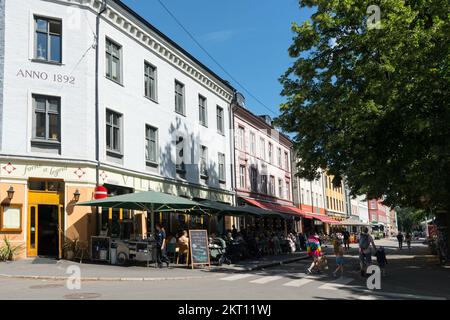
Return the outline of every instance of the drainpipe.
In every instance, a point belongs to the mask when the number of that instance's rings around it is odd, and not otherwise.
[[[229,123],[230,141],[231,161],[230,165],[231,171],[231,184],[232,192],[234,193],[233,197],[234,199],[234,205],[237,206],[237,202],[236,187],[235,189],[236,183],[236,177],[235,166],[234,164],[236,159],[235,156],[235,147],[234,126],[234,115],[233,111],[234,103],[236,96],[236,91],[234,91],[233,95],[233,99],[229,106]],[[223,221],[224,225],[224,232],[225,230],[225,216]]]
[[[95,47],[96,51],[95,56],[95,146],[96,168],[96,186],[100,186],[99,177],[100,162],[99,147],[99,137],[100,133],[99,122],[99,44],[100,22],[100,18],[102,14],[106,11],[107,7],[107,0],[103,0],[102,4],[98,13],[96,17],[96,24]],[[99,235],[101,230],[101,219],[100,219],[98,207],[96,207],[95,215],[96,214],[97,235]]]

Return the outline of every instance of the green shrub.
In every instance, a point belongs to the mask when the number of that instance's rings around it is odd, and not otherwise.
[[[22,249],[22,245],[13,246],[10,241],[10,240],[5,237],[4,238],[4,243],[2,247],[0,247],[0,261],[13,261],[15,257],[20,251]]]

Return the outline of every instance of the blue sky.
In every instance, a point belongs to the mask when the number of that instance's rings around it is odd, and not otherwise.
[[[197,40],[228,72],[248,90],[273,111],[271,112],[243,91],[241,87],[234,82],[203,52],[164,9],[157,0],[122,0],[126,4],[219,75],[230,82],[236,89],[244,94],[248,109],[257,114],[268,114],[274,117],[278,112],[279,106],[283,99],[280,94],[282,88],[278,80],[291,63],[287,50],[291,43],[293,35],[290,29],[291,24],[294,20],[299,23],[310,17],[311,10],[299,8],[298,0],[230,0],[226,1],[208,0],[161,0],[172,13]]]

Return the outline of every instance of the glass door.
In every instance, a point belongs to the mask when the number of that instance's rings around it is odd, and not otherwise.
[[[27,255],[30,257],[36,257],[37,255],[38,243],[38,206],[36,205],[30,205],[29,208],[28,213],[28,217],[27,248]]]

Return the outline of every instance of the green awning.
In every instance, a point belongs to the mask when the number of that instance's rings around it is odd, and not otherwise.
[[[79,206],[93,206],[109,208],[117,208],[148,211],[166,211],[167,209],[178,210],[189,210],[200,209],[201,207],[199,203],[185,198],[159,192],[151,191],[144,192],[132,193],[101,199],[78,203],[76,204]]]
[[[286,218],[286,215],[283,214],[278,212],[264,209],[253,206],[247,205],[242,206],[238,207],[241,208],[250,214],[256,215],[260,217],[275,218]]]
[[[260,216],[261,214],[253,210],[249,210],[247,207],[249,206],[240,206],[236,207],[223,203],[215,201],[209,200],[203,200],[197,199],[198,203],[204,208],[214,214],[226,215],[230,216],[234,216],[253,215]]]

